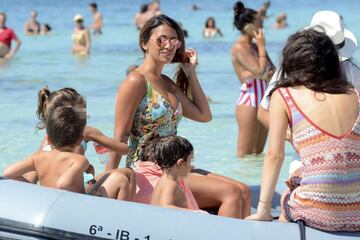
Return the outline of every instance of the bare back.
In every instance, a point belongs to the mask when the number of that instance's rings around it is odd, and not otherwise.
[[[248,44],[243,42],[239,38],[239,40],[235,42],[231,50],[232,62],[235,72],[239,80],[240,80],[242,84],[245,80],[242,74],[244,71],[248,71],[252,73],[256,77],[263,80],[270,80],[272,74],[268,74],[265,77],[264,70],[260,69],[259,62],[259,56],[257,47],[255,43]],[[272,70],[275,68],[269,58],[267,57],[268,64]]]
[[[101,29],[103,23],[102,22],[102,16],[100,12],[96,12],[94,15],[93,20],[93,29],[96,31],[102,30]]]
[[[353,91],[351,94],[337,94],[317,93],[304,87],[296,87],[288,89],[295,103],[305,116],[313,122],[317,126],[321,126],[321,129],[336,136],[340,136],[349,132],[352,128],[357,120],[359,113],[359,106],[357,93]],[[299,124],[295,127],[301,128],[302,124]]]
[[[63,188],[61,182],[66,181],[67,189],[75,192],[84,193],[83,176],[84,169],[87,161],[84,156],[78,154],[67,152],[61,152],[55,149],[49,152],[41,152],[37,153],[34,157],[34,166],[36,171],[39,178],[40,185],[53,188]]]
[[[151,200],[151,204],[156,205],[167,207],[170,207],[187,208],[186,202],[185,195],[183,191],[177,182],[171,179],[170,179],[166,176],[162,176],[154,189]]]

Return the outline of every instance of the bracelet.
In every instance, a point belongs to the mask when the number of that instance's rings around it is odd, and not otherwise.
[[[271,205],[273,204],[269,201],[264,201],[260,199],[259,198],[259,202],[264,204],[267,205]]]

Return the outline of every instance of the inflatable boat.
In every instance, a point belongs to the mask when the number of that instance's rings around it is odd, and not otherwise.
[[[165,208],[136,203],[103,198],[43,187],[31,184],[0,178],[0,239],[22,239],[26,240],[51,239],[102,239],[125,240],[217,240],[222,239],[231,240],[256,240],[265,239],[269,240],[300,239],[300,232],[297,224],[291,223],[248,221]],[[354,233],[331,233],[319,231],[306,227],[305,232],[307,239],[315,240],[360,239],[360,232]],[[253,186],[254,197],[253,206],[257,203],[259,187]],[[280,194],[276,193],[273,202],[279,203]],[[274,212],[279,211],[279,205],[273,205]]]

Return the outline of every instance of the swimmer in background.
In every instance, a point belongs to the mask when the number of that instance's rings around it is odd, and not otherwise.
[[[276,23],[273,26],[274,29],[282,29],[287,27],[288,25],[286,21],[287,19],[287,17],[286,13],[282,13],[278,15],[276,19]]]
[[[20,47],[21,43],[21,42],[12,29],[8,27],[6,27],[6,14],[2,12],[0,12],[0,59],[9,59],[13,57],[16,53]],[[15,48],[11,49],[11,42],[15,40],[16,45]]]
[[[138,65],[131,65],[127,68],[126,73],[126,75],[128,75],[136,69],[138,68]]]
[[[162,14],[160,7],[160,2],[159,0],[156,0],[152,1],[152,2],[148,4],[148,10],[149,16],[150,18],[154,16],[157,16]]]
[[[155,0],[147,4],[145,4],[141,5],[140,12],[141,13],[137,13],[135,17],[135,23],[137,27],[138,30],[140,30],[149,19],[155,16],[161,15],[162,13],[160,9],[160,1],[156,0]]]
[[[214,37],[218,36],[222,37],[223,35],[219,28],[216,27],[216,23],[214,18],[212,17],[208,17],[205,23],[205,27],[203,31],[203,37],[208,38],[214,38]]]
[[[51,31],[52,29],[50,25],[48,24],[43,24],[41,27],[41,34],[44,35],[48,35],[52,33]]]
[[[196,11],[200,9],[196,4],[192,4],[191,9],[192,11]]]
[[[73,20],[75,24],[75,27],[72,36],[73,45],[72,48],[72,54],[88,55],[90,52],[91,43],[90,38],[90,33],[89,29],[84,26],[84,21],[82,15],[78,14],[74,16]]]
[[[103,23],[102,14],[98,11],[98,7],[96,2],[89,4],[91,12],[93,13],[93,34],[96,35],[102,34],[102,29]]]
[[[262,21],[268,18],[270,17],[268,16],[267,15],[267,11],[270,7],[271,3],[270,1],[265,1],[259,9],[258,12],[258,16],[261,20]]]
[[[24,31],[26,35],[39,35],[41,30],[40,24],[36,19],[38,14],[37,11],[33,10],[30,14],[30,19],[25,23],[24,27]]]
[[[147,10],[148,12],[148,4],[142,4],[140,7],[140,12],[136,14],[134,19],[135,23],[136,26],[138,30],[140,30],[148,19]]]

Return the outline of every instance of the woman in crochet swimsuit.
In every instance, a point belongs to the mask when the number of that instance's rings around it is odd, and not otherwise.
[[[232,61],[234,69],[241,83],[241,91],[240,96],[237,102],[236,111],[236,115],[239,131],[238,135],[237,154],[240,158],[247,154],[258,154],[262,152],[264,147],[267,135],[267,131],[257,119],[257,111],[261,100],[267,87],[267,81],[270,80],[274,71],[274,67],[266,52],[265,45],[265,38],[262,31],[261,21],[256,11],[244,7],[241,2],[237,2],[234,7],[234,25],[242,34],[240,38],[234,44],[232,50]],[[252,42],[255,38],[256,42]]]
[[[272,220],[271,211],[271,201],[284,157],[285,138],[288,126],[290,126],[293,146],[299,155],[303,165],[302,170],[302,178],[298,186],[294,184],[283,196],[281,202],[283,220],[292,221],[303,220],[307,226],[326,231],[360,231],[360,196],[359,192],[360,182],[360,120],[359,93],[346,79],[341,67],[337,50],[330,38],[323,33],[311,29],[299,31],[290,37],[283,51],[280,81],[270,93],[271,97],[270,112],[270,142],[268,152],[265,157],[259,202],[256,214],[248,218],[255,220]]]
[[[152,190],[151,188],[161,176],[161,168],[146,159],[138,159],[140,149],[142,144],[151,133],[155,132],[161,136],[165,136],[177,133],[177,128],[182,116],[198,122],[208,122],[213,118],[205,95],[197,78],[195,69],[198,61],[196,50],[185,50],[184,34],[182,30],[174,20],[164,15],[160,15],[152,18],[147,22],[140,31],[139,45],[145,55],[143,64],[128,75],[119,88],[116,102],[115,117],[115,139],[124,142],[129,141],[130,153],[127,157],[126,163],[128,167],[135,166],[135,171],[147,177],[138,178],[138,183],[145,182],[151,182],[150,189],[141,190],[145,186],[138,186],[140,190],[135,198],[142,198],[141,202],[146,202],[150,200]],[[219,208],[219,215],[231,217],[242,218],[250,214],[250,190],[245,184],[211,173],[204,174],[192,173],[185,179],[201,209],[202,208]],[[180,63],[176,76],[176,83],[162,73],[164,65],[170,63]],[[107,165],[107,169],[117,168],[121,157],[114,154]],[[148,196],[138,196],[146,191]]]

